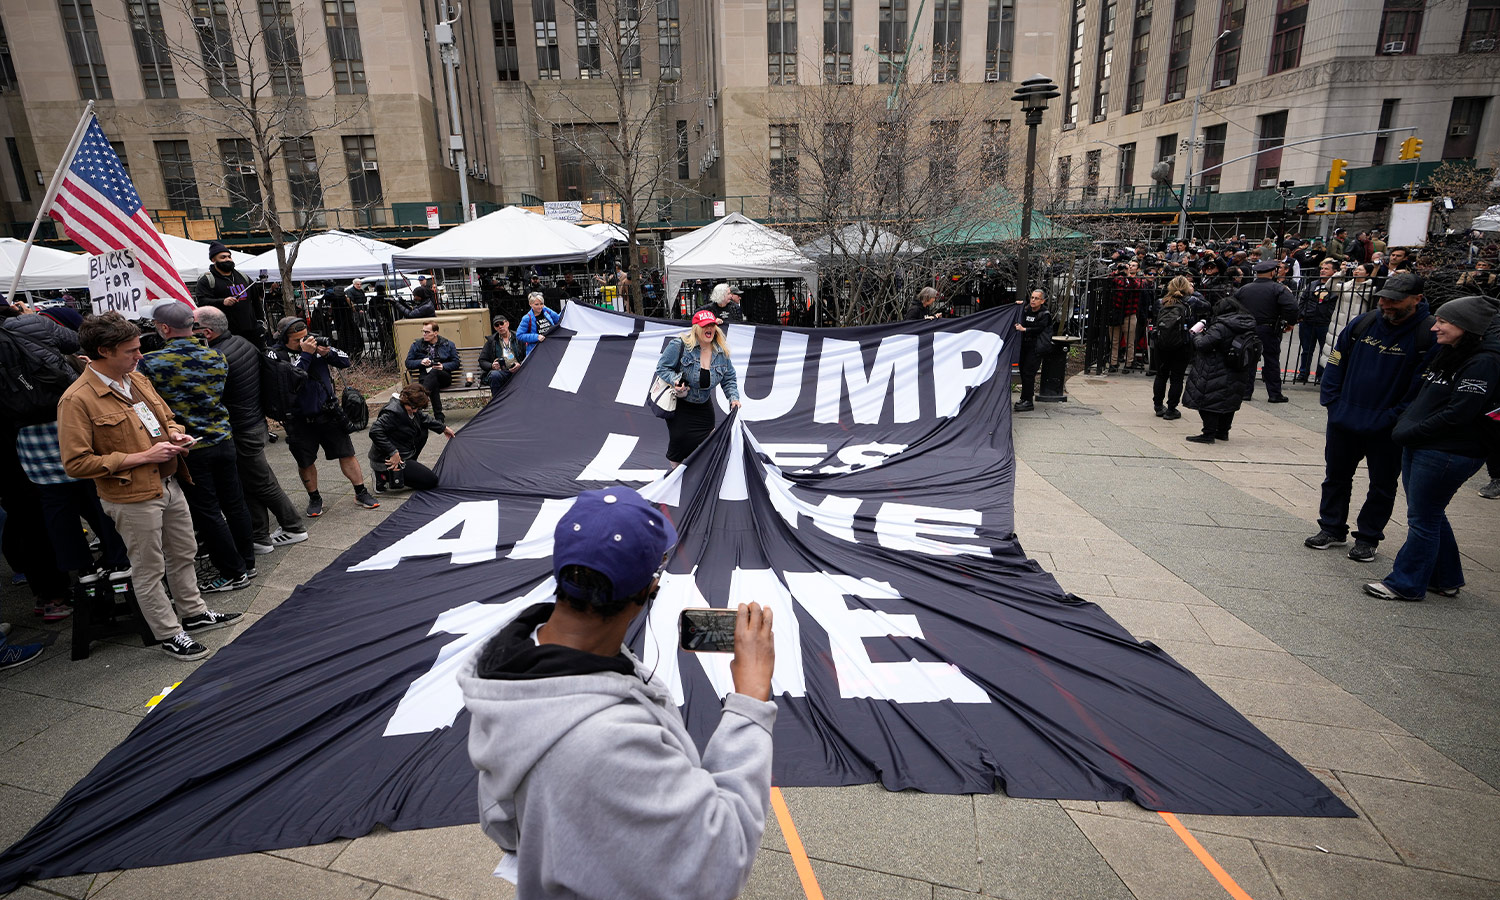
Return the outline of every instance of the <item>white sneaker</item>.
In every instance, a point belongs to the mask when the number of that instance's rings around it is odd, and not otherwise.
[[[254,542],[253,547],[254,555],[268,555],[274,552],[275,548],[271,543]]]
[[[300,543],[308,540],[309,536],[306,531],[296,532],[288,532],[281,528],[277,528],[270,536],[270,542],[275,547],[284,547]]]

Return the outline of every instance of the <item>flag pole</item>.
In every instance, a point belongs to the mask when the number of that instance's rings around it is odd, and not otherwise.
[[[19,257],[9,290],[6,295],[7,302],[12,302],[19,284],[24,267],[37,234],[42,220],[47,214],[63,179],[65,171],[71,163],[93,113],[94,101],[89,100],[48,186],[29,235]]]

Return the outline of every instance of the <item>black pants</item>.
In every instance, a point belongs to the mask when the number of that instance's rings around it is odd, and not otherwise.
[[[1038,341],[1027,342],[1023,341],[1019,365],[1021,381],[1021,392],[1020,401],[1025,402],[1032,402],[1034,398],[1035,381],[1041,360],[1041,355]]]
[[[1384,537],[1383,530],[1391,517],[1401,471],[1402,448],[1395,444],[1387,433],[1365,434],[1352,431],[1331,424],[1326,427],[1325,452],[1325,478],[1322,484],[1319,524],[1322,529],[1337,538],[1344,539],[1348,532],[1347,520],[1351,499],[1353,478],[1362,460],[1366,462],[1370,483],[1367,495],[1358,515],[1353,537],[1377,545]]]
[[[375,477],[382,488],[394,489],[409,488],[416,490],[428,490],[438,487],[438,479],[433,470],[419,462],[404,462],[402,469],[396,470],[375,471]]]
[[[712,433],[715,421],[712,399],[703,403],[695,403],[679,400],[673,417],[667,420],[669,440],[666,456],[670,462],[682,463]]]
[[[1257,324],[1256,332],[1262,342],[1262,379],[1266,386],[1269,398],[1282,396],[1282,378],[1280,356],[1282,331],[1274,324]],[[1253,379],[1244,397],[1249,400],[1253,393]]]
[[[1488,476],[1493,480],[1500,479],[1500,449],[1488,456],[1486,466]]]
[[[100,540],[103,564],[112,568],[124,568],[130,565],[124,542],[101,507],[93,481],[76,481],[60,484],[37,485],[40,496],[40,514],[51,541],[58,569],[68,572],[82,572],[93,567],[94,559],[78,523],[81,518],[87,521]]]
[[[435,368],[420,377],[419,382],[428,394],[431,402],[434,418],[443,419],[443,409],[440,394],[441,389],[450,386],[452,382],[452,375],[445,370]]]
[[[1234,412],[1218,413],[1199,410],[1199,414],[1203,425],[1203,434],[1222,438],[1226,438],[1230,432],[1235,414]]]
[[[1153,398],[1155,406],[1162,406],[1165,398],[1165,404],[1168,408],[1176,409],[1181,399],[1184,377],[1191,358],[1191,353],[1185,348],[1177,348],[1168,350],[1156,349],[1156,372],[1153,385]]]
[[[239,478],[235,446],[232,440],[225,440],[213,446],[193,449],[185,458],[192,483],[183,485],[186,498],[192,512],[194,527],[209,551],[211,560],[223,577],[237,577],[254,565],[251,521]]]
[[[1312,361],[1315,350],[1320,352],[1326,343],[1329,323],[1324,322],[1320,323],[1303,321],[1298,326],[1300,350],[1297,374],[1305,384],[1312,372]],[[1321,378],[1322,366],[1318,365],[1316,373],[1317,379]]]
[[[66,573],[56,567],[55,555],[46,528],[39,527],[38,516],[41,506],[40,494],[37,487],[25,475],[16,452],[16,429],[0,421],[0,502],[7,514],[0,542],[0,548],[13,571],[27,575],[28,588],[38,601],[65,600],[70,596],[71,586]]]

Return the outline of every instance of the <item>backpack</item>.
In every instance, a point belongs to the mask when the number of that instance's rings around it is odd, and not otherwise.
[[[262,412],[269,418],[282,422],[294,411],[296,400],[307,378],[293,364],[278,356],[273,348],[261,355],[260,379]]]
[[[367,401],[363,394],[353,387],[345,385],[341,394],[341,403],[346,432],[363,431],[369,426],[369,410]]]
[[[23,426],[48,423],[56,420],[58,403],[64,393],[77,377],[77,372],[69,366],[63,356],[48,346],[0,327],[0,419]]]
[[[1230,369],[1242,371],[1248,369],[1253,370],[1261,357],[1263,350],[1262,342],[1255,331],[1245,331],[1235,335],[1225,352],[1227,365]]]
[[[1175,304],[1162,307],[1157,316],[1155,327],[1156,342],[1159,349],[1172,350],[1185,346],[1187,342],[1186,326],[1191,312],[1185,299]]]

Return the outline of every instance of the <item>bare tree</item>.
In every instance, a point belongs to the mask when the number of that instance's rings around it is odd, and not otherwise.
[[[146,110],[165,114],[143,125],[156,129],[169,127],[217,138],[222,169],[208,166],[192,174],[222,190],[234,206],[244,210],[247,227],[265,228],[276,250],[285,307],[293,308],[291,272],[297,248],[288,246],[310,231],[323,228],[326,191],[342,182],[342,176],[326,177],[344,167],[324,165],[348,153],[317,149],[313,137],[365,116],[367,104],[353,82],[363,77],[362,66],[356,76],[349,61],[360,57],[357,31],[310,19],[290,0],[127,0],[126,11],[143,70],[152,61],[147,80],[148,96],[175,97],[180,81],[194,86],[203,97],[183,99],[166,109],[152,103]],[[308,70],[306,61],[315,57],[308,39],[313,28],[328,36],[330,63]],[[289,209],[285,210],[271,175],[278,160],[286,166]],[[309,96],[307,80],[332,73],[333,89]],[[182,161],[164,160],[164,169]]]

